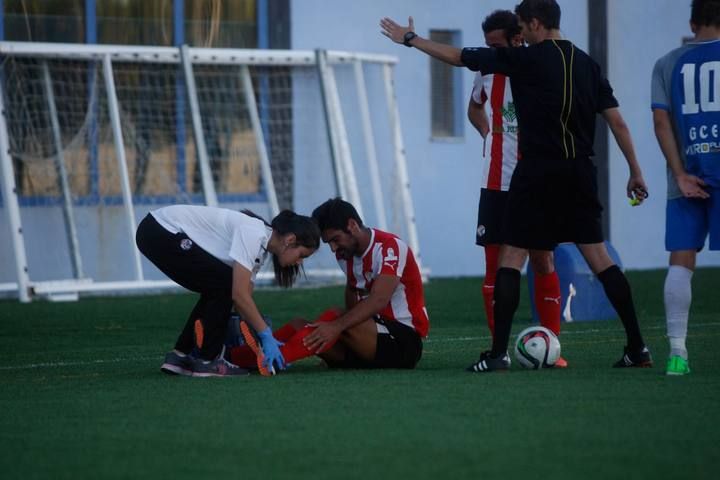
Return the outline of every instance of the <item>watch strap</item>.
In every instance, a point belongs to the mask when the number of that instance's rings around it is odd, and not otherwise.
[[[413,39],[417,37],[416,33],[412,31],[409,31],[404,34],[403,40],[403,44],[408,47],[412,47],[413,46],[409,43]]]

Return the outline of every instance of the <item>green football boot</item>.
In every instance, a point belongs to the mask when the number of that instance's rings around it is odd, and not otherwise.
[[[667,364],[666,371],[666,375],[679,376],[685,375],[690,373],[690,368],[687,360],[682,357],[678,355],[673,355],[668,359]]]

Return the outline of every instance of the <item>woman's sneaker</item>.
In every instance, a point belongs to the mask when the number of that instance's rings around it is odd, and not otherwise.
[[[165,357],[164,362],[161,367],[161,371],[167,374],[174,375],[191,376],[193,373],[193,367],[195,359],[191,355],[181,354],[174,350],[167,353]]]
[[[688,360],[678,355],[672,355],[668,360],[666,370],[666,375],[675,376],[680,376],[685,375],[690,373],[690,370]]]
[[[222,354],[219,357],[212,361],[208,361],[197,359],[194,362],[192,375],[195,377],[221,377],[244,376],[249,375],[249,371],[227,361]]]
[[[478,373],[480,372],[501,371],[507,371],[512,363],[507,353],[504,354],[497,357],[492,357],[490,351],[486,351],[481,353],[479,360],[466,368],[467,371]]]

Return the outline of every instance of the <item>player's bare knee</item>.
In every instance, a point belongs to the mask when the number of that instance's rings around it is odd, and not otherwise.
[[[329,368],[335,368],[341,366],[346,356],[346,350],[344,346],[337,343],[329,349],[317,355],[320,358],[325,361],[325,362]]]
[[[614,265],[615,263],[610,256],[604,243],[598,243],[594,244],[578,244],[577,246],[593,273],[597,275],[599,273]]]
[[[529,258],[533,269],[537,274],[542,275],[547,275],[553,273],[554,269],[554,264],[553,257],[551,253],[547,251],[535,250],[531,250]]]
[[[377,328],[374,320],[369,319],[342,332],[340,339],[344,344],[354,346],[375,344],[377,333]]]
[[[347,329],[342,332],[341,338],[345,340],[353,340],[362,337],[363,333],[363,329],[361,327],[362,324],[360,324]]]
[[[694,271],[696,264],[697,252],[694,250],[684,250],[682,251],[674,251],[670,253],[669,263],[672,267],[672,265],[681,266]]]

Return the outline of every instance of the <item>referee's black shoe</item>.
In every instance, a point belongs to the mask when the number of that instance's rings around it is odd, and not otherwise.
[[[643,347],[640,351],[631,351],[626,345],[624,348],[624,356],[612,366],[615,368],[627,368],[631,367],[640,368],[648,368],[653,366],[653,362],[652,357],[647,347]]]
[[[495,371],[507,371],[512,363],[507,353],[505,353],[497,357],[492,357],[490,351],[486,351],[481,353],[479,360],[466,368],[467,371],[477,373]]]

